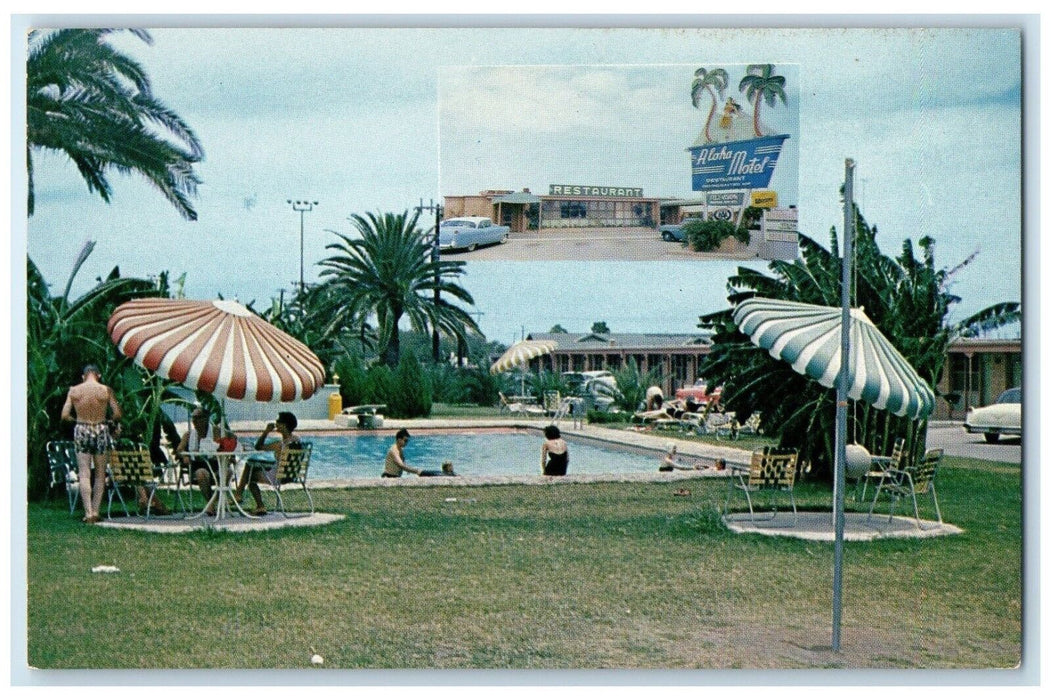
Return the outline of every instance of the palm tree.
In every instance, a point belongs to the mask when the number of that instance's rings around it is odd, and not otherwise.
[[[764,425],[775,427],[782,446],[800,448],[802,459],[813,465],[814,474],[827,474],[832,461],[835,426],[835,393],[804,377],[753,344],[737,328],[732,319],[733,307],[748,297],[759,296],[839,307],[841,267],[834,228],[829,249],[800,233],[800,258],[792,261],[777,261],[770,263],[771,275],[742,267],[728,281],[730,309],[702,316],[700,326],[714,331],[712,350],[699,371],[714,384],[724,384],[722,403],[743,422],[753,412],[762,411]],[[920,241],[922,257],[917,259],[908,240],[897,258],[883,254],[876,243],[877,229],[868,225],[857,211],[855,305],[864,307],[866,314],[926,381],[935,387],[941,374],[949,344],[957,338],[1020,320],[1020,305],[1013,302],[999,303],[953,325],[945,322],[950,309],[961,300],[947,291],[953,274],[974,259],[972,254],[963,264],[949,270],[935,268],[933,240],[924,236]],[[924,447],[927,423],[896,416],[859,402],[851,413],[848,437],[867,447],[872,454],[888,454],[896,437],[905,437],[909,453],[915,457]]]
[[[372,348],[376,337],[367,321],[367,313],[354,316],[344,309],[343,301],[338,289],[332,284],[307,285],[302,293],[297,292],[290,302],[283,299],[270,299],[270,307],[258,312],[251,303],[247,306],[271,324],[307,345],[317,356],[325,367],[332,368],[339,359],[351,354],[358,354]]]
[[[787,104],[786,95],[783,88],[786,81],[785,77],[773,75],[774,64],[750,64],[747,69],[746,74],[739,83],[739,91],[744,91],[748,100],[753,103],[753,129],[757,138],[763,137],[759,127],[759,117],[761,101],[765,100],[770,107],[774,107],[779,96],[784,105]]]
[[[193,221],[198,217],[190,202],[200,181],[193,167],[205,154],[196,136],[186,123],[153,95],[147,75],[137,62],[115,50],[106,40],[115,29],[57,29],[30,32],[27,65],[27,126],[28,214],[34,213],[33,153],[36,148],[64,153],[73,161],[91,192],[97,192],[108,203],[113,192],[106,173],[111,168],[122,174],[137,172],[153,184],[186,219]],[[143,29],[126,30],[151,45],[153,39]]]
[[[364,217],[355,214],[349,217],[361,237],[354,238],[337,233],[339,241],[325,247],[338,253],[321,261],[322,275],[331,279],[326,283],[333,286],[342,305],[338,312],[348,319],[375,316],[381,360],[389,368],[397,367],[400,356],[400,321],[407,316],[414,330],[435,329],[462,340],[468,330],[481,332],[472,317],[460,307],[446,301],[451,297],[467,304],[473,304],[473,297],[455,281],[463,272],[464,263],[431,259],[431,245],[425,241],[417,227],[418,213],[410,216],[407,211],[400,214],[368,214]],[[440,291],[439,300],[433,294]]]
[[[707,143],[711,143],[710,125],[718,103],[716,92],[717,90],[719,99],[724,95],[729,79],[727,72],[723,69],[719,68],[708,70],[702,67],[695,71],[695,76],[691,86],[691,97],[694,108],[699,108],[702,95],[706,92],[710,95],[712,104],[705,122],[704,134]]]

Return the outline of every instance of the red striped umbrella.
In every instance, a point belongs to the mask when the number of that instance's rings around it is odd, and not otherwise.
[[[324,384],[325,372],[321,362],[307,346],[271,325],[237,302],[232,300],[198,301],[156,298],[135,299],[120,305],[109,319],[107,331],[119,350],[139,365],[190,388],[233,399],[266,402],[287,402],[308,398]]]

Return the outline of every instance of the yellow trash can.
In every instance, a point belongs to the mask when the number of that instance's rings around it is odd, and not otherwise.
[[[342,398],[340,392],[333,392],[330,396],[328,402],[328,416],[329,420],[334,420],[335,416],[339,415],[342,410]]]

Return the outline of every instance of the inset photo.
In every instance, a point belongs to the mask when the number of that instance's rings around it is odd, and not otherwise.
[[[798,255],[799,65],[758,61],[750,64],[443,67],[439,72],[440,185],[444,208],[438,235],[442,256],[461,260],[792,260]]]

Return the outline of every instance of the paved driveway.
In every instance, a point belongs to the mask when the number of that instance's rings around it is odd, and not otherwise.
[[[1021,442],[1020,438],[1002,438],[998,444],[987,444],[982,434],[970,434],[965,431],[960,421],[934,421],[929,424],[927,438],[927,448],[943,448],[947,455],[970,457],[1021,464],[1022,459]]]
[[[663,241],[656,229],[634,228],[624,229],[613,228],[609,229],[569,229],[543,231],[539,233],[512,233],[507,243],[483,247],[472,252],[450,251],[442,253],[442,259],[470,261],[475,260],[503,260],[518,261],[541,260],[610,260],[647,261],[753,259],[744,253],[738,256],[729,256],[725,254],[697,253],[684,248],[680,243]]]

